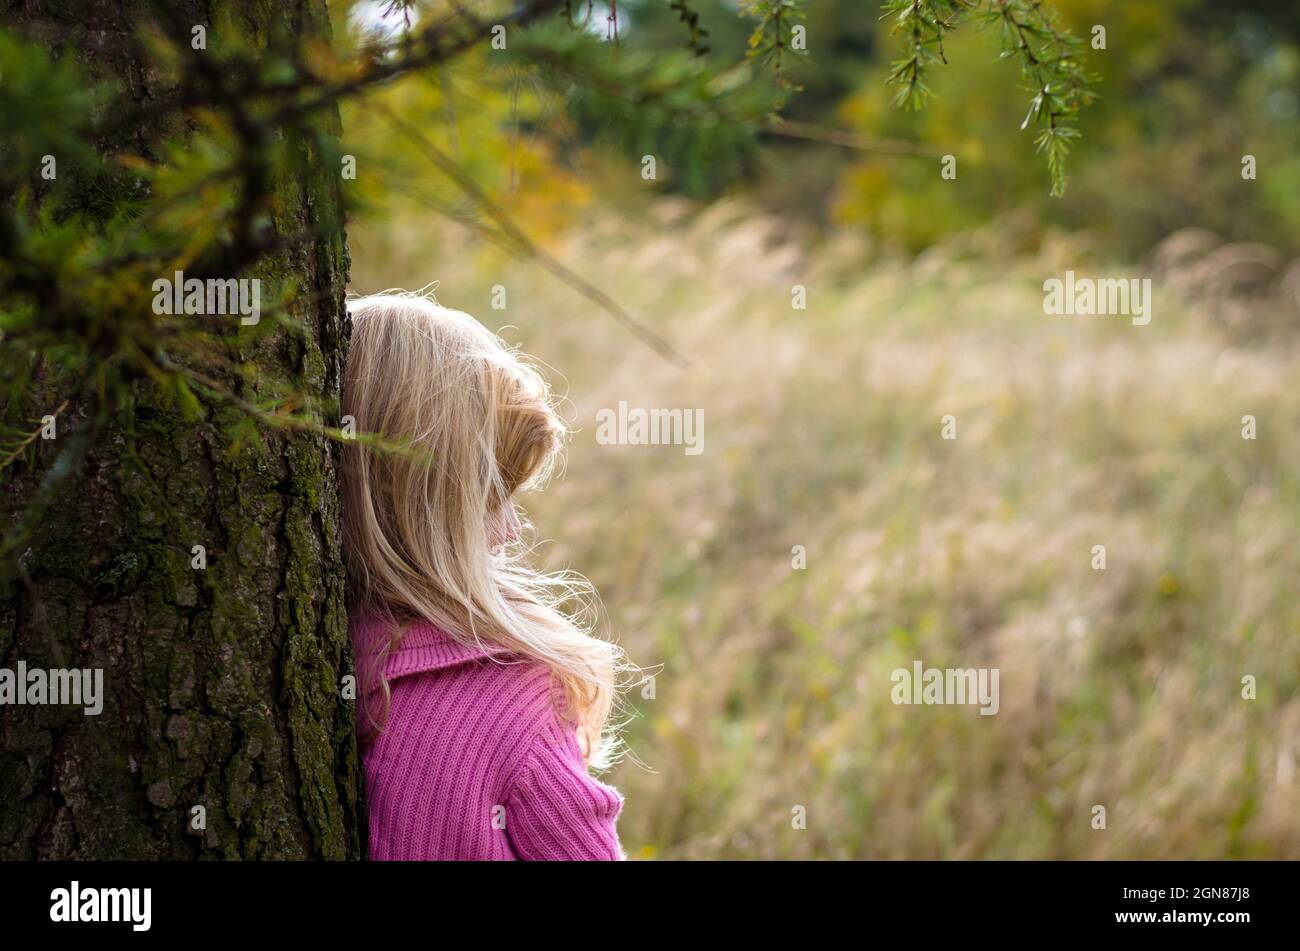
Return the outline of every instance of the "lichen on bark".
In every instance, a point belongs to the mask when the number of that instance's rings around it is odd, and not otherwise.
[[[341,545],[338,445],[321,435],[263,428],[249,441],[230,435],[242,409],[202,395],[199,418],[188,418],[172,395],[139,378],[61,490],[17,564],[0,576],[0,666],[104,668],[106,696],[102,715],[89,717],[79,707],[33,706],[5,708],[0,731],[0,858],[358,858],[364,854],[364,820],[352,705],[340,697],[341,680],[351,671]],[[337,178],[305,142],[298,161],[310,174],[273,181],[276,231],[315,233],[314,240],[267,255],[250,274],[272,288],[297,287],[287,314],[304,332],[262,334],[232,346],[231,356],[257,365],[257,375],[228,373],[221,382],[247,400],[287,380],[322,413],[336,406],[347,335],[343,300],[348,264]],[[159,96],[156,75],[130,40],[143,5],[89,0],[66,6],[6,4],[6,26],[75,56],[90,76],[117,76],[138,105]],[[265,34],[288,18],[306,35],[328,29],[323,0],[271,4],[214,0],[180,5],[199,24],[225,14]],[[4,472],[3,526],[12,526],[69,436],[97,409],[84,399],[66,410],[61,438],[38,446]],[[51,365],[9,413],[37,417],[58,403],[71,381]],[[125,146],[145,152],[178,128],[149,124],[97,145],[106,153]],[[204,807],[206,829],[192,828],[194,806]],[[206,568],[192,567],[194,545],[205,549]],[[325,135],[339,135],[337,115],[327,117]]]

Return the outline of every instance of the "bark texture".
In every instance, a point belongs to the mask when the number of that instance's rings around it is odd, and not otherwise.
[[[112,407],[114,421],[67,480],[21,561],[0,583],[0,667],[103,668],[105,701],[99,717],[68,706],[0,706],[0,858],[357,858],[365,840],[351,701],[341,699],[340,683],[351,670],[344,597],[337,445],[322,437],[262,430],[252,441],[233,441],[229,431],[241,409],[205,401],[203,420],[189,423],[151,381],[134,383],[132,405]],[[320,240],[273,256],[254,273],[268,289],[297,284],[291,315],[306,329],[301,336],[282,330],[231,355],[239,362],[252,361],[324,405],[336,403],[346,342],[343,299],[348,263],[342,227],[331,223]],[[116,77],[138,103],[158,96],[157,80],[129,40],[146,5],[98,0],[59,2],[0,2],[4,26],[77,57],[90,74]],[[285,25],[305,36],[328,30],[324,0],[174,3],[195,24],[234,23],[256,37]],[[275,228],[286,235],[342,220],[337,172],[302,144],[308,176],[275,183]],[[73,405],[58,420],[59,436],[4,473],[0,517],[10,526],[93,407]],[[106,154],[125,145],[145,154],[185,129],[144,124],[97,146]],[[50,373],[32,394],[29,417],[53,411],[67,382]],[[230,373],[225,382],[248,399],[259,387]],[[206,570],[191,567],[195,545],[206,548]]]

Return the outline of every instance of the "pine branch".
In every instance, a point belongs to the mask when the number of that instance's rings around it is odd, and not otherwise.
[[[1055,10],[1043,0],[885,0],[882,17],[895,17],[894,33],[901,35],[902,57],[894,61],[886,83],[898,88],[894,102],[900,107],[920,109],[934,93],[925,80],[936,64],[946,63],[942,40],[968,15],[972,15],[983,25],[996,25],[1000,31],[1004,58],[1017,60],[1031,96],[1029,109],[1020,128],[1039,127],[1035,142],[1037,150],[1045,155],[1053,196],[1063,195],[1066,185],[1066,159],[1072,144],[1081,136],[1076,123],[1081,109],[1095,99],[1096,77],[1086,71],[1082,63],[1084,44],[1059,26]]]
[[[536,261],[554,276],[595,303],[657,353],[680,367],[688,367],[689,361],[659,335],[632,316],[610,296],[592,285],[536,244],[466,171],[459,166],[421,131],[386,108],[380,107],[393,127],[418,146],[428,158],[480,207],[489,215],[501,230],[523,255]]]

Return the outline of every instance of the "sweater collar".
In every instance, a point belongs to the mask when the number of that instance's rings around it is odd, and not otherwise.
[[[404,676],[443,669],[508,653],[504,649],[485,644],[466,643],[427,621],[416,621],[407,626],[396,648],[388,651],[383,667],[384,679],[391,680]],[[371,618],[363,618],[354,622],[354,648],[359,655],[372,657],[385,651],[392,633],[392,623]]]

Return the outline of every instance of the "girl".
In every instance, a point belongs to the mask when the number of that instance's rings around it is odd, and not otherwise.
[[[593,637],[563,606],[588,592],[580,580],[535,572],[520,562],[515,492],[542,483],[558,456],[565,432],[541,375],[470,316],[418,295],[399,292],[351,300],[352,337],[343,386],[345,413],[382,447],[355,440],[344,449],[345,527],[354,650],[362,689],[359,719],[369,807],[370,857],[380,859],[623,859],[614,824],[623,800],[616,790],[589,777],[588,766],[609,764],[612,744],[607,728],[623,658],[617,646]]]

